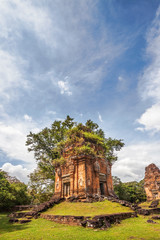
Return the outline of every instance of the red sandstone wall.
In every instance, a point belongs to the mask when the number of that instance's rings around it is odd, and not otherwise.
[[[87,194],[100,194],[100,177],[103,182],[104,190],[104,195],[109,196],[107,195],[112,195],[113,191],[113,186],[111,172],[111,164],[110,164],[104,159],[95,159],[90,156],[73,156],[67,152],[64,155],[67,161],[66,164],[56,169],[55,180],[55,193],[60,194],[61,197],[63,197],[63,183],[65,179],[64,176],[69,179],[70,185],[70,196],[89,193]],[[72,149],[68,147],[69,151]]]
[[[160,199],[160,171],[158,167],[154,164],[150,164],[149,166],[145,168],[145,182],[144,186],[146,193],[148,202],[149,201],[156,199]]]

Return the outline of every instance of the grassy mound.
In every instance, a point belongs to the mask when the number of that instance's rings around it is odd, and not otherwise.
[[[74,203],[68,202],[63,202],[59,204],[56,205],[45,212],[45,214],[60,215],[66,215],[85,216],[90,216],[92,217],[96,215],[106,214],[110,214],[124,212],[132,212],[132,210],[130,208],[122,206],[118,203],[113,202],[106,200],[105,201],[92,203],[88,203],[78,202]]]
[[[146,223],[149,217],[140,216],[137,218],[133,218],[127,219],[122,221],[121,224],[115,225],[107,230],[107,231],[88,229],[82,227],[72,226],[65,225],[56,223],[40,218],[35,220],[35,219],[31,222],[24,225],[18,224],[10,224],[5,214],[0,214],[0,239],[3,240],[54,240],[85,240],[100,240],[104,239],[111,240],[130,240],[132,239],[158,240],[160,239],[160,220],[156,220],[157,224]]]

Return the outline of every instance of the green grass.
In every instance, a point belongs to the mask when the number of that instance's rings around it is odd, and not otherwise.
[[[104,239],[111,240],[160,240],[160,221],[156,219],[157,224],[150,224],[146,222],[148,217],[141,216],[137,218],[132,218],[124,220],[119,225],[114,225],[109,229],[104,231],[100,230],[87,229],[82,227],[64,225],[45,220],[40,218],[35,220],[35,219],[31,222],[23,225],[17,224],[10,224],[5,214],[0,214],[0,239],[3,240],[106,240]]]
[[[148,201],[144,202],[138,205],[141,207],[145,209],[148,209],[152,201],[146,202]],[[159,207],[160,209],[160,200],[159,203],[157,207]]]
[[[68,202],[63,202],[54,206],[55,207],[51,208],[45,212],[45,214],[60,215],[66,215],[85,216],[90,216],[92,217],[96,215],[107,214],[117,213],[124,212],[132,212],[132,210],[131,209],[120,205],[119,203],[111,202],[107,200],[104,200],[106,201],[91,203],[86,203],[78,202],[74,203]]]
[[[22,230],[24,227],[23,225],[18,225],[14,224],[14,225],[9,223],[9,218],[6,216],[9,214],[1,213],[0,214],[0,240],[1,238],[1,234],[9,233],[10,232]]]

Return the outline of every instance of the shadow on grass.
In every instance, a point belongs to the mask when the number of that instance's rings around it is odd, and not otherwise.
[[[5,233],[21,230],[26,229],[28,227],[27,224],[22,225],[22,224],[9,223],[9,218],[6,216],[9,214],[4,213],[0,213],[0,235]]]

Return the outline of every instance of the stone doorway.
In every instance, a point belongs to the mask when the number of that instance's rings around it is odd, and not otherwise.
[[[69,197],[70,195],[70,182],[66,182],[68,183],[63,183],[63,196],[65,197]]]
[[[100,182],[100,194],[103,195],[104,195],[104,183],[102,182]]]

